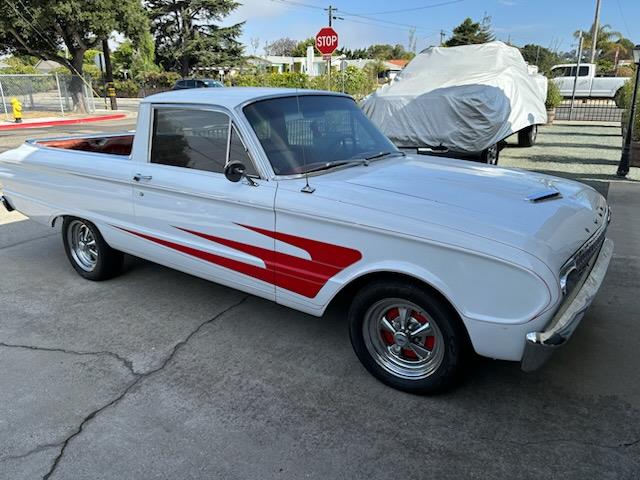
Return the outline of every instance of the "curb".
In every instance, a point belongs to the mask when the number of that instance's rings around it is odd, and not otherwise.
[[[22,123],[18,124],[0,125],[0,130],[9,130],[31,128],[56,126],[59,125],[67,125],[87,123],[111,120],[122,119],[127,117],[127,113],[122,113],[118,114],[113,114],[90,117],[70,119],[55,120],[36,122]]]

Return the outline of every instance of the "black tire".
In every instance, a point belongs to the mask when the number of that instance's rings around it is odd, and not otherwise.
[[[85,279],[96,281],[106,280],[118,275],[122,270],[124,254],[112,248],[107,244],[96,226],[92,223],[86,220],[74,217],[65,217],[62,227],[62,237],[66,255],[76,272]],[[85,242],[81,239],[86,233]]]
[[[442,392],[457,384],[470,351],[467,333],[456,312],[436,295],[423,288],[409,282],[391,281],[377,281],[364,287],[356,294],[350,308],[348,316],[351,342],[357,356],[367,370],[380,381],[394,388],[416,394],[432,394]],[[401,348],[395,339],[394,344],[386,343],[386,353],[376,348],[388,333],[378,330],[378,325],[375,320],[378,312],[384,312],[382,318],[387,319],[393,309],[385,311],[386,306],[395,304],[412,304],[419,308],[410,311],[407,317],[412,321],[419,317],[428,319],[432,329],[436,330],[431,347],[433,358],[419,359],[414,352],[417,360],[402,359],[412,348]],[[405,375],[396,371],[403,369],[401,365],[427,361],[422,368]],[[413,340],[409,340],[405,345],[414,345]],[[429,366],[428,361],[439,361]],[[394,348],[400,349],[398,353],[393,353]],[[400,329],[391,337],[396,338]],[[441,346],[436,355],[437,344]],[[400,367],[393,365],[398,360]],[[377,332],[379,338],[373,338]],[[427,347],[427,340],[422,346]]]
[[[536,141],[538,129],[537,125],[532,125],[518,132],[518,145],[521,147],[530,147],[534,145]]]
[[[616,92],[614,96],[614,101],[616,105],[617,108],[622,109],[626,108],[622,101],[623,88],[621,86]]]
[[[496,165],[498,164],[499,158],[500,149],[498,144],[494,144],[488,148],[483,151],[480,156],[480,161],[487,164]]]

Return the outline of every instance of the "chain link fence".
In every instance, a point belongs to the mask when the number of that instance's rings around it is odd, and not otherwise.
[[[91,113],[95,112],[96,106],[95,98],[91,89],[91,79],[77,76],[56,74],[0,74],[0,115],[4,115],[7,120],[11,119],[12,111],[11,100],[16,97],[22,104],[23,113],[62,115],[74,112],[82,111]]]

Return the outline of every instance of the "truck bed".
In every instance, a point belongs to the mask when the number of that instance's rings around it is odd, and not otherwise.
[[[35,144],[51,148],[55,148],[117,155],[128,156],[131,154],[134,136],[132,133],[104,136],[80,137],[53,139],[36,141]]]

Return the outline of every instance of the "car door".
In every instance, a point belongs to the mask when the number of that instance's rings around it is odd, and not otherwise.
[[[211,107],[190,107],[165,105],[152,107],[149,155],[147,162],[140,162],[132,182],[134,186],[134,208],[138,230],[129,232],[136,240],[138,248],[143,250],[142,256],[156,262],[270,299],[274,300],[273,270],[270,262],[274,247],[273,233],[275,221],[274,204],[276,187],[273,182],[261,179],[228,112]],[[229,181],[223,173],[226,164],[236,159],[243,162],[252,178],[251,182],[244,179],[236,183]]]

